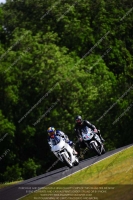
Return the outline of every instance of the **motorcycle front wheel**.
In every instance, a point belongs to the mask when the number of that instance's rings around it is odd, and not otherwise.
[[[67,158],[66,154],[63,154],[62,157],[66,166],[68,166],[70,168],[74,167],[73,166],[73,165],[70,160],[70,159]]]
[[[106,152],[104,147],[103,145],[102,154],[105,154]]]
[[[79,165],[79,160],[80,159],[76,158],[74,163],[74,167],[75,166]]]
[[[101,154],[100,149],[93,143],[91,143],[91,147],[92,146],[94,151],[95,151],[98,156],[102,155]]]

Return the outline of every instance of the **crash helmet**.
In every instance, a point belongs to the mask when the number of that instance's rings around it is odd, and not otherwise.
[[[56,131],[54,127],[49,127],[47,130],[49,136],[55,136],[53,135],[57,132]]]
[[[79,115],[75,117],[75,120],[77,124],[81,124],[82,122],[82,117]]]

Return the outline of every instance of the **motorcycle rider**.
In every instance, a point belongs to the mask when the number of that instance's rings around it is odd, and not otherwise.
[[[64,138],[66,143],[68,143],[73,150],[73,154],[75,155],[79,154],[75,151],[73,142],[69,140],[68,136],[63,132],[59,130],[55,130],[55,128],[54,127],[50,127],[47,129],[48,135],[48,143],[51,148],[52,146],[52,140],[56,138],[57,140],[59,139],[55,136],[58,136]]]
[[[97,130],[95,126],[88,121],[86,120],[82,120],[82,118],[79,114],[78,116],[76,116],[75,120],[76,122],[75,127],[74,129],[77,137],[79,141],[79,147],[84,148],[85,146],[84,142],[82,141],[81,134],[82,136],[81,132],[81,128],[82,129],[87,126],[88,127],[92,129],[94,133],[95,132],[100,138],[102,143],[106,141],[102,138],[102,137],[100,133],[100,130]]]

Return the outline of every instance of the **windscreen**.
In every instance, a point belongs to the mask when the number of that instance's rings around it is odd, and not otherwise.
[[[86,126],[83,128],[82,127],[82,131],[85,135],[86,134],[91,132],[91,129]]]
[[[51,141],[52,145],[57,145],[60,141],[59,137],[55,136],[54,138],[51,138]]]

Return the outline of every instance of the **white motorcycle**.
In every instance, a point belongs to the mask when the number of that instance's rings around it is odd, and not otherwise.
[[[100,156],[100,155],[105,153],[105,149],[102,142],[101,143],[100,137],[89,128],[87,126],[83,129],[82,130],[82,138],[87,147],[91,150],[93,150],[97,153],[96,154]]]
[[[70,145],[66,143],[64,138],[57,136],[56,137],[56,138],[52,140],[52,145],[51,150],[55,155],[61,162],[66,163],[64,164],[71,168],[74,166],[78,165],[79,164],[79,160],[76,155],[73,154],[73,150],[70,146]]]

